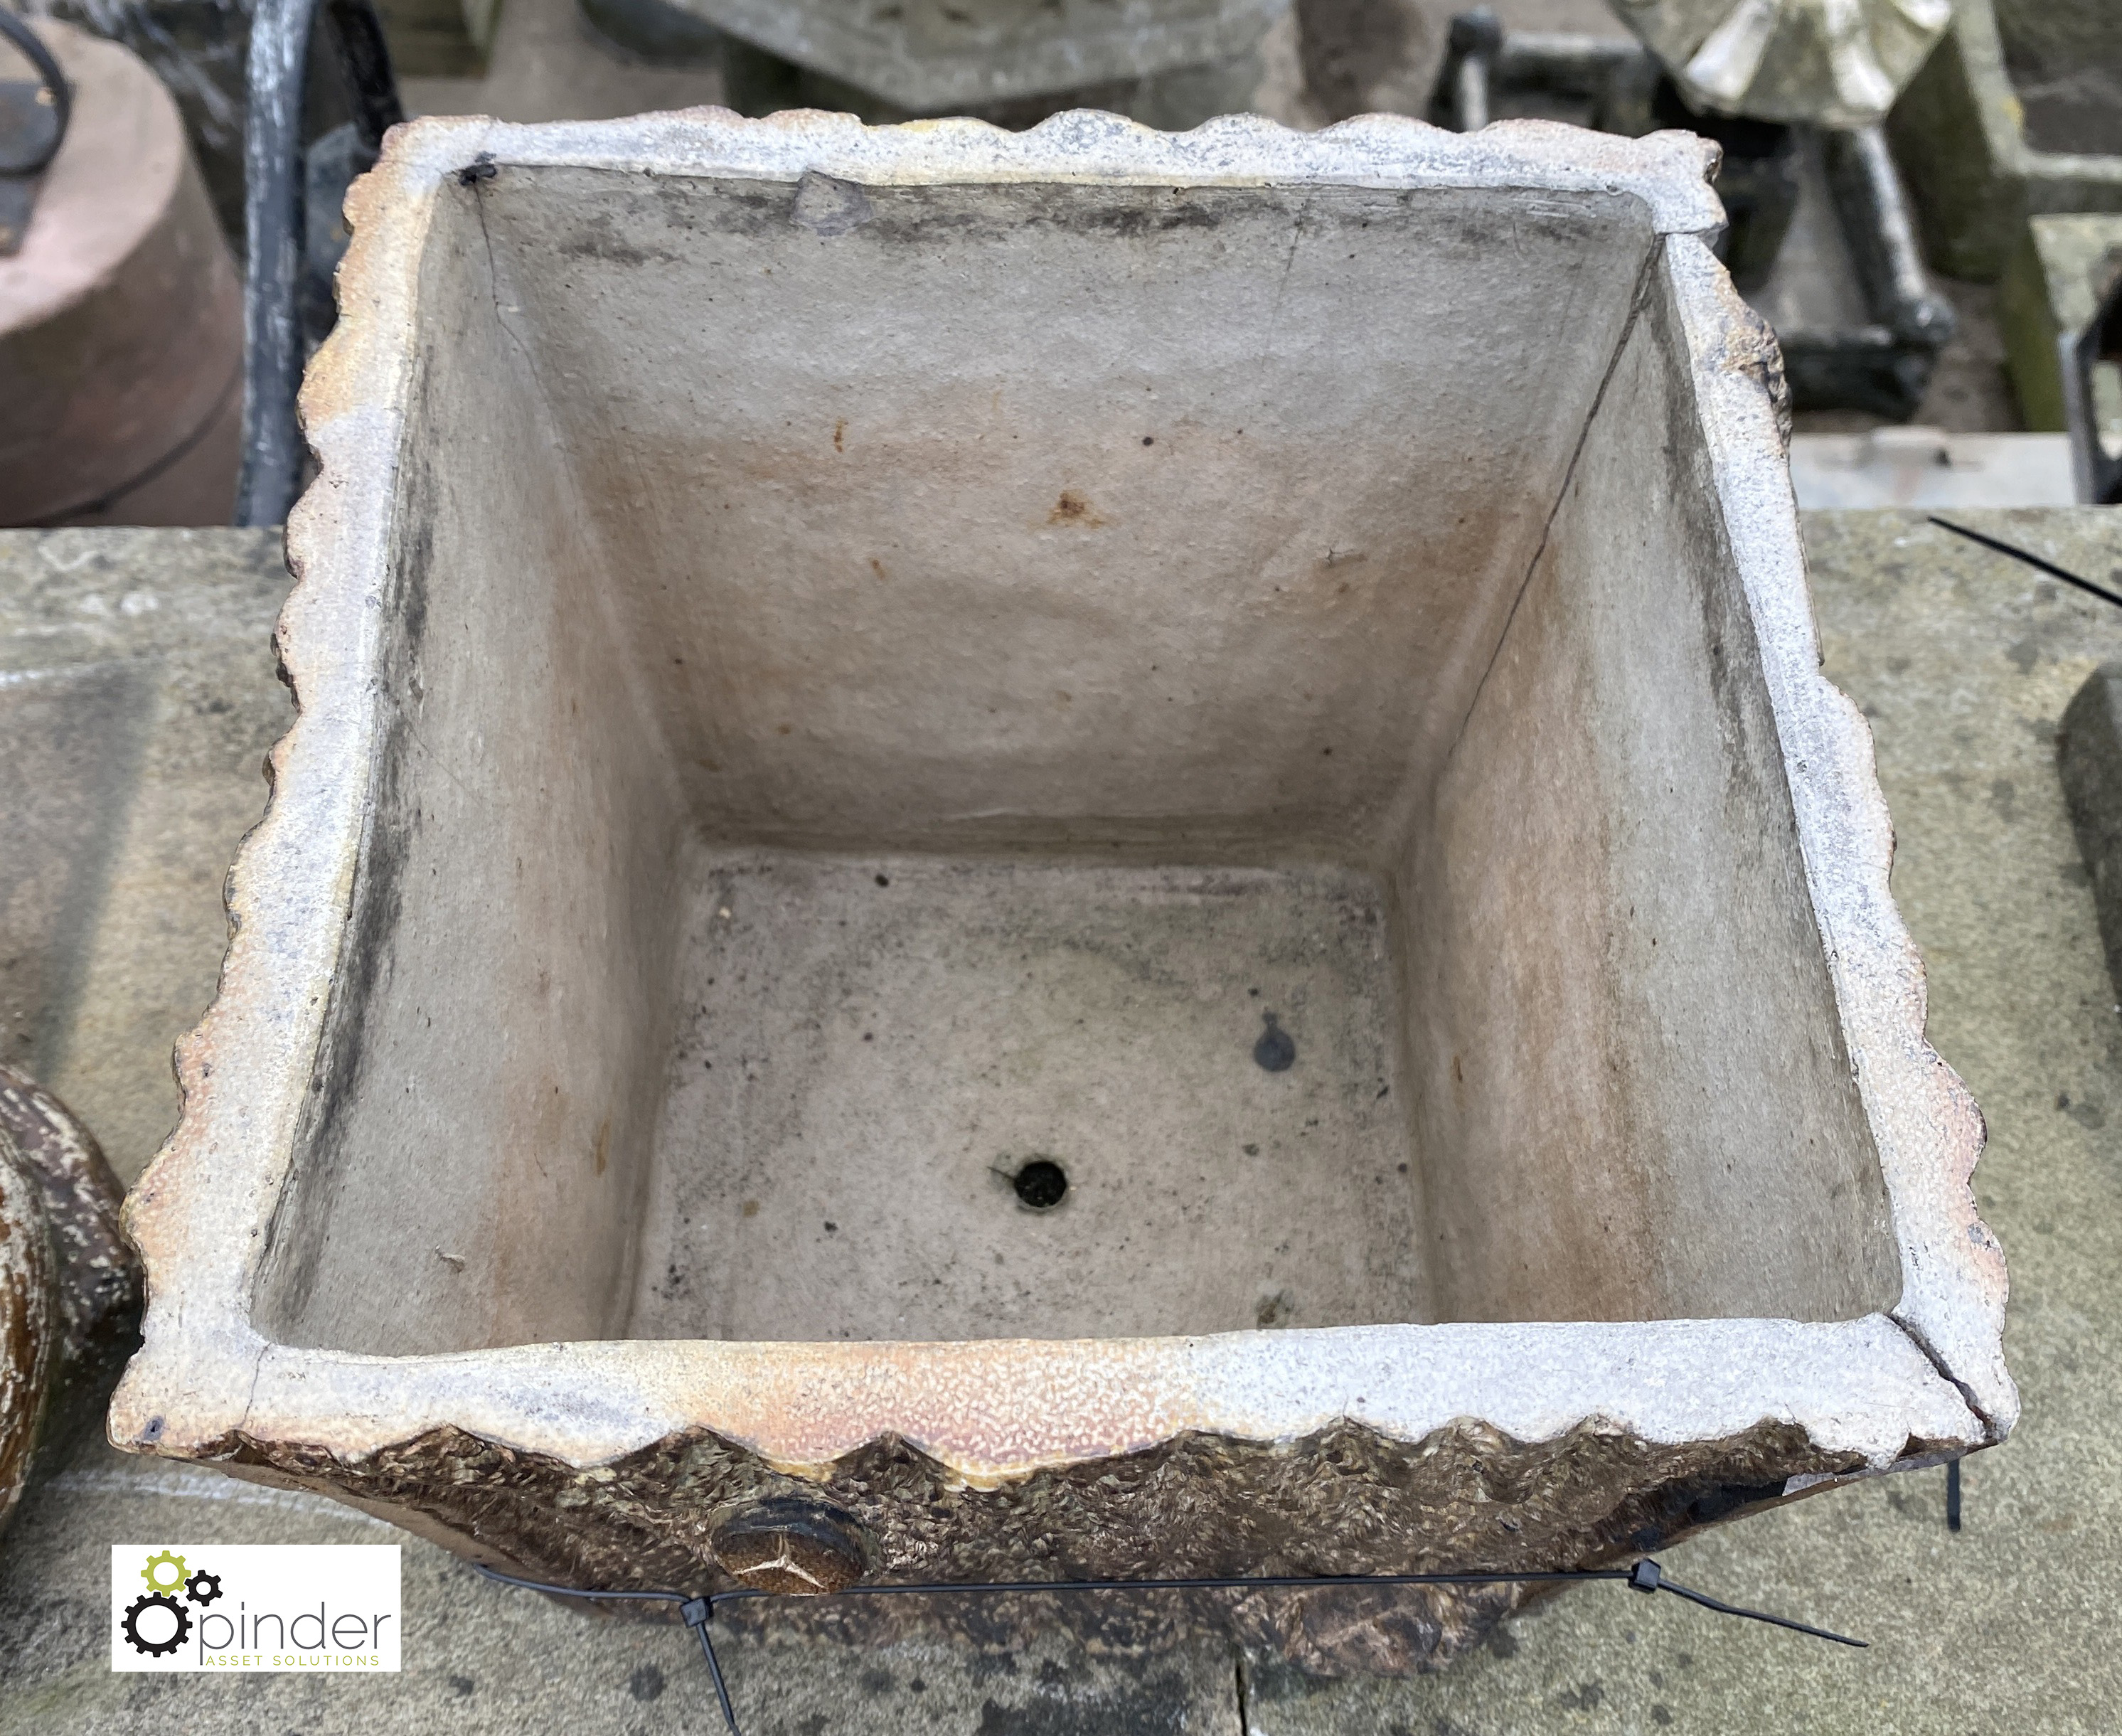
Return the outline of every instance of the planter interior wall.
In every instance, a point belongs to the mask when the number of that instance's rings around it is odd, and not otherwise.
[[[238,928],[221,1002],[185,1049],[186,1121],[131,1206],[155,1301],[113,1437],[353,1495],[492,1560],[669,1576],[735,1500],[796,1486],[830,1497],[865,1528],[877,1571],[1020,1561],[1043,1535],[1083,1566],[1599,1556],[1707,1515],[1672,1490],[1744,1486],[1748,1499],[1998,1439],[2016,1403],[1996,1351],[2003,1267],[1966,1191],[1979,1121],[1922,1037],[1920,974],[1884,894],[1886,836],[1860,723],[1817,673],[1775,419],[1773,349],[1699,238],[1715,220],[1699,145],[1510,123],[1469,138],[1376,119],[1307,139],[1245,121],[1172,139],[1087,115],[1024,133],[691,116],[596,127],[420,122],[357,193],[342,323],[305,396],[324,471],[290,531],[301,583],[281,629],[302,718],[276,755],[276,802],[234,877]],[[1357,1429],[1377,1468],[1469,1430],[1501,1462],[1582,1437],[1597,1469],[1563,1491],[1531,1478],[1507,1540],[1418,1503],[1379,1530],[1329,1501],[1309,1537],[1219,1534],[1160,1497],[1077,1532],[1041,1508],[1043,1478],[1227,1439],[1217,1499],[1258,1502],[1320,1431]],[[921,1503],[846,1468],[888,1440],[928,1467]]]

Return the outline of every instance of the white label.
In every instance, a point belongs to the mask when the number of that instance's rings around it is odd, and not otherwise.
[[[401,1620],[400,1550],[397,1545],[306,1545],[250,1546],[126,1544],[112,1546],[112,1669],[128,1672],[395,1672],[399,1669]]]

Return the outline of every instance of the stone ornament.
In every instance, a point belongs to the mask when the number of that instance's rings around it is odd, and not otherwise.
[[[1616,12],[1670,70],[1687,100],[1699,108],[1763,119],[1848,128],[1877,124],[1918,70],[1951,21],[1951,0],[1612,0]]]
[[[39,1189],[5,1135],[0,1134],[0,1527],[4,1527],[27,1481],[47,1399],[58,1327],[50,1247],[45,1233]]]
[[[88,1130],[54,1097],[12,1069],[0,1065],[0,1525],[3,1527],[38,1455],[61,1449],[100,1411],[125,1358],[134,1346],[142,1292],[138,1262],[118,1228],[123,1191]]]

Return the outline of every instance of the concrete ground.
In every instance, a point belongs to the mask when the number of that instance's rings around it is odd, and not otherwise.
[[[1164,1732],[1489,1736],[1521,1732],[1867,1732],[1869,1736],[2110,1730],[2122,1725],[2122,1394],[2113,1376],[2122,1329],[2122,1029],[2054,770],[2054,730],[2067,700],[2097,661],[2122,655],[2122,613],[1909,515],[1844,513],[1807,520],[1827,667],[1871,716],[1901,846],[1894,889],[1930,966],[1932,1036],[1982,1102],[1992,1137],[1975,1185],[2012,1261],[2008,1350],[2026,1406],[2013,1439],[1965,1467],[1966,1528],[1947,1531],[1941,1471],[1837,1490],[1674,1547],[1662,1558],[1672,1576],[1719,1595],[1857,1632],[1873,1645],[1857,1653],[1603,1586],[1570,1590],[1438,1676],[1405,1682],[1312,1682],[1212,1640],[1152,1658],[1098,1657],[1056,1635],[993,1653],[911,1643],[872,1652],[796,1640],[724,1641],[733,1693],[750,1735],[1145,1736]],[[480,1581],[435,1548],[332,1504],[89,1446],[30,1492],[0,1546],[0,1736],[23,1733],[713,1731],[718,1723],[705,1673],[682,1631],[596,1619]],[[220,873],[263,799],[258,759],[287,716],[264,641],[284,583],[270,532],[54,531],[0,536],[0,1039],[98,1128],[122,1174],[136,1176],[176,1111],[166,1053],[211,994],[222,942]],[[405,1668],[393,1678],[117,1676],[108,1672],[107,1546],[398,1540],[404,1545]],[[2088,509],[1970,512],[1967,521],[2112,585],[2122,585],[2122,520]]]

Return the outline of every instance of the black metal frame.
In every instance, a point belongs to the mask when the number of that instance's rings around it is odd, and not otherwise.
[[[2093,384],[2095,370],[2101,363],[2122,363],[2122,277],[2118,277],[2082,331],[2064,335],[2060,344],[2067,414],[2079,499],[2100,505],[2122,505],[2122,456],[2109,455],[2101,440],[2095,405]]]
[[[245,526],[283,523],[301,485],[304,452],[297,423],[297,402],[307,348],[299,296],[306,254],[304,118],[312,26],[320,10],[349,96],[358,140],[372,162],[388,129],[404,119],[382,28],[371,0],[259,0],[250,30],[245,148],[246,248],[245,285],[246,350],[242,461],[235,522]]]
[[[23,19],[7,10],[0,7],[0,31],[30,63],[39,76],[41,87],[52,91],[54,124],[49,139],[29,150],[20,161],[0,161],[0,174],[30,175],[40,172],[54,158],[65,135],[71,115],[72,90],[55,57]]]
[[[55,57],[26,22],[7,10],[0,9],[0,34],[30,61],[40,81],[35,88],[12,82],[5,88],[12,98],[21,98],[25,91],[50,91],[49,105],[36,103],[34,94],[12,108],[8,129],[0,134],[0,258],[17,253],[26,232],[44,171],[55,157],[65,138],[70,119],[72,91]],[[18,137],[14,128],[25,112],[33,115],[41,110],[51,115],[49,124],[34,129],[41,138],[28,133]]]

